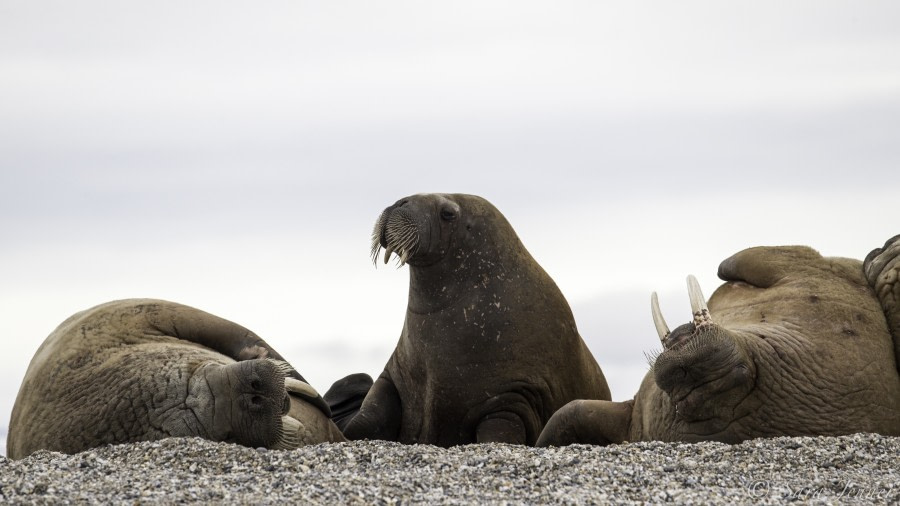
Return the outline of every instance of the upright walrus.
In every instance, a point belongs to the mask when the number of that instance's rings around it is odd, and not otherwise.
[[[7,446],[9,458],[22,458],[39,449],[74,453],[105,444],[134,442],[178,436],[195,436],[256,447],[293,448],[303,444],[345,440],[330,419],[330,412],[322,397],[264,341],[244,327],[202,311],[176,303],[147,299],[113,301],[78,313],[64,321],[42,344],[30,363],[12,411]]]
[[[370,389],[358,411],[339,422],[349,439],[379,439],[446,446],[477,442],[533,444],[550,416],[568,401],[578,398],[610,399],[610,393],[603,374],[578,333],[571,310],[555,283],[531,256],[503,215],[491,203],[477,196],[457,194],[421,194],[401,199],[381,213],[374,228],[372,254],[376,261],[382,247],[386,263],[393,253],[411,269],[407,312],[400,339],[382,374]],[[327,400],[347,398],[340,393],[358,386],[359,375],[338,382],[326,396]]]

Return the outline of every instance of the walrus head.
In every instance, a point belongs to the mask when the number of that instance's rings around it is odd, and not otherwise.
[[[664,350],[657,356],[653,365],[653,372],[656,383],[672,399],[677,415],[687,422],[724,420],[752,387],[755,377],[755,368],[752,361],[737,344],[735,338],[713,320],[696,278],[691,275],[688,279],[688,292],[691,304],[692,321],[670,331],[660,311],[657,294],[653,293],[651,297],[651,309],[654,323]]]
[[[382,248],[385,252],[381,260],[386,264],[394,253],[400,265],[408,264],[413,267],[425,267],[435,264],[464,250],[494,257],[521,248],[521,243],[512,228],[500,212],[486,200],[478,196],[462,194],[419,194],[403,198],[383,210],[376,221],[372,234],[371,257],[377,265]]]
[[[289,415],[292,405],[292,394],[305,398],[318,395],[310,385],[291,376],[292,368],[285,362],[268,359],[254,359],[227,365],[209,364],[202,368],[197,388],[192,389],[193,396],[189,401],[197,412],[205,412],[206,430],[215,439],[238,443],[246,446],[279,449],[293,449],[305,443],[305,429],[301,422]]]
[[[554,283],[532,258],[503,214],[487,200],[479,196],[463,194],[418,194],[398,200],[379,215],[372,234],[371,255],[376,264],[381,260],[387,263],[393,254],[401,265],[408,264],[410,275],[410,294],[408,310],[423,314],[442,309],[464,298],[472,299],[471,304],[497,304],[494,295],[509,293],[509,288],[499,288],[514,279],[519,279],[518,285],[524,286],[525,279],[544,287]],[[489,302],[475,300],[481,297],[492,298]],[[472,291],[473,285],[481,288],[478,293]],[[379,258],[382,249],[386,250],[383,257]]]
[[[371,253],[373,262],[377,263],[381,248],[385,250],[383,261],[387,264],[392,254],[396,254],[401,266],[409,262],[412,265],[426,265],[442,259],[448,250],[450,241],[461,213],[461,206],[447,195],[429,195],[421,194],[401,199],[381,213],[373,229]]]

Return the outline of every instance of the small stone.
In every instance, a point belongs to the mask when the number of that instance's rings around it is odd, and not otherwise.
[[[103,447],[74,456],[41,451],[18,461],[0,459],[0,501],[15,503],[47,502],[100,503],[120,502],[285,503],[335,504],[356,503],[399,504],[422,503],[573,503],[586,504],[668,502],[687,504],[778,503],[798,500],[816,503],[857,502],[900,503],[895,457],[900,453],[900,438],[858,433],[852,436],[813,438],[775,438],[738,444],[639,442],[606,447],[583,445],[543,449],[512,445],[477,444],[446,448],[375,441],[315,445],[288,451],[259,452],[255,449],[191,438]],[[827,462],[841,467],[825,467]]]

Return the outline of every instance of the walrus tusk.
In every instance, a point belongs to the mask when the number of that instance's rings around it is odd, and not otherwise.
[[[393,250],[390,245],[389,245],[385,247],[384,264],[387,264],[389,260],[390,256],[393,252]]]
[[[307,383],[291,377],[286,377],[285,379],[284,386],[287,391],[308,396],[314,398],[319,396],[318,392],[313,387]]]
[[[665,321],[659,306],[657,293],[653,292],[651,296],[651,310],[654,323],[661,342],[665,343],[666,338],[670,335],[670,331]]]
[[[688,293],[690,300],[691,308],[693,315],[693,322],[696,328],[702,327],[713,323],[708,307],[697,280],[692,274],[687,277]]]
[[[300,422],[292,417],[286,415],[282,417],[282,426],[277,438],[276,442],[272,445],[272,449],[281,450],[290,450],[299,447],[301,443],[299,435],[302,425]]]

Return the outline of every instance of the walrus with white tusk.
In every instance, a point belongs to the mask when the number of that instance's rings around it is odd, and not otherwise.
[[[900,235],[870,254],[864,262],[845,258],[828,258],[807,247],[758,247],[741,251],[720,264],[718,274],[724,281],[707,304],[693,275],[687,280],[693,320],[670,331],[662,316],[655,293],[651,298],[652,317],[663,347],[632,401],[622,402],[586,399],[574,401],[555,413],[538,440],[538,446],[559,446],[576,443],[606,444],[640,440],[693,441],[713,440],[733,443],[753,438],[783,436],[830,436],[864,432],[900,436],[900,374],[897,366],[900,355]]]
[[[410,279],[408,305],[400,339],[385,368],[357,410],[354,402],[368,386],[365,375],[351,376],[335,384],[326,396],[348,439],[379,439],[446,446],[479,442],[533,444],[550,415],[569,401],[578,398],[610,399],[610,393],[603,374],[578,333],[569,305],[551,278],[529,254],[504,216],[488,201],[478,196],[458,194],[420,194],[401,199],[382,212],[373,230],[372,257],[378,262],[381,248],[385,249],[384,262],[394,255],[409,267]]]
[[[256,447],[287,449],[318,442],[346,440],[331,420],[329,407],[314,389],[264,341],[245,328],[205,312],[176,303],[150,299],[133,299],[110,302],[78,313],[64,321],[42,344],[30,363],[12,411],[7,444],[8,457],[19,459],[41,449],[73,454],[100,445],[192,436]]]

